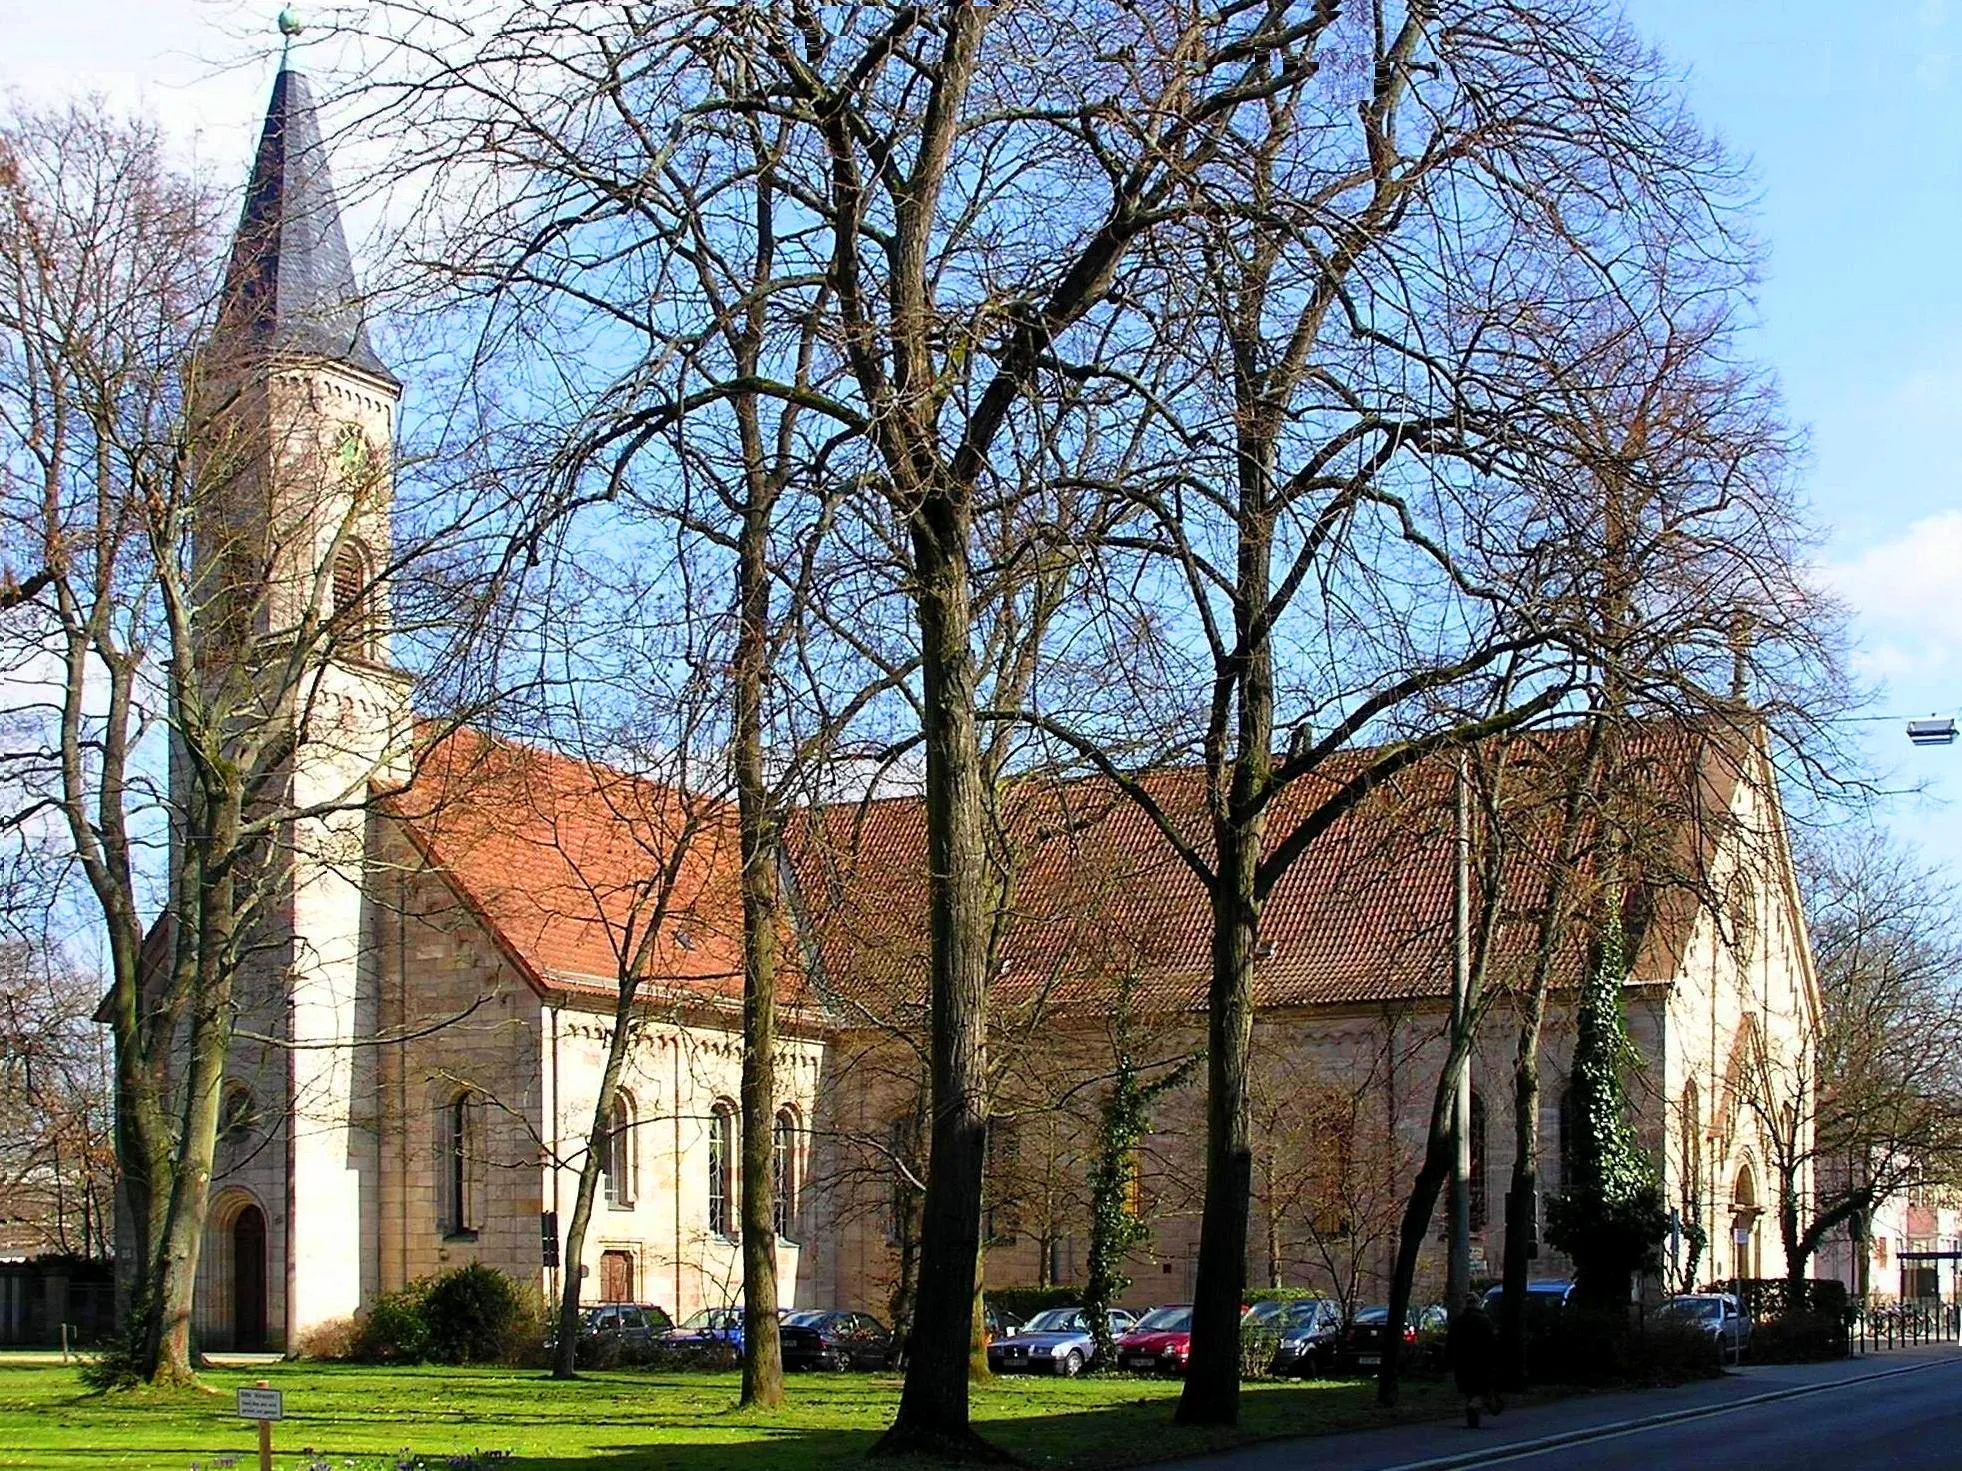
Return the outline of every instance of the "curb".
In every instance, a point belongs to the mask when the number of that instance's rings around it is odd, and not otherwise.
[[[1747,1407],[1787,1400],[1962,1363],[1962,1354],[1817,1384],[1796,1386],[1757,1394],[1723,1403],[1665,1412],[1613,1423],[1585,1427],[1538,1438],[1384,1467],[1381,1471],[1447,1471],[1502,1464],[1555,1449],[1724,1414]]]

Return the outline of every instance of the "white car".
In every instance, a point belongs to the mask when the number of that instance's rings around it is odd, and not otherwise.
[[[1752,1326],[1751,1318],[1743,1312],[1739,1300],[1728,1293],[1706,1293],[1677,1296],[1662,1304],[1661,1312],[1668,1319],[1706,1332],[1716,1344],[1721,1361],[1738,1362],[1749,1345]]]

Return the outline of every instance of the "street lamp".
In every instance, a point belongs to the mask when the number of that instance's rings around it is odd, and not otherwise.
[[[1957,726],[1954,717],[1912,720],[1907,723],[1907,733],[1910,740],[1915,746],[1946,746],[1954,743],[1957,738]]]

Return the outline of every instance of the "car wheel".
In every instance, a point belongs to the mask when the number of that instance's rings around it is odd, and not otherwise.
[[[1079,1352],[1071,1349],[1057,1367],[1057,1371],[1062,1377],[1075,1378],[1083,1371],[1083,1355]]]

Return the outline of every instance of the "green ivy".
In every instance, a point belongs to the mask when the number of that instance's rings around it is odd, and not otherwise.
[[[1129,1041],[1129,983],[1120,988],[1116,1068],[1100,1121],[1097,1152],[1091,1176],[1091,1223],[1087,1270],[1082,1302],[1096,1345],[1096,1364],[1107,1369],[1116,1363],[1107,1312],[1132,1283],[1122,1266],[1128,1254],[1148,1238],[1151,1228],[1130,1209],[1139,1144],[1149,1132],[1151,1107],[1160,1096],[1184,1083],[1198,1059],[1191,1056],[1161,1076],[1150,1079],[1132,1056]]]
[[[1577,1114],[1570,1121],[1572,1179],[1563,1180],[1564,1192],[1548,1200],[1547,1238],[1575,1262],[1575,1297],[1607,1310],[1626,1306],[1634,1273],[1654,1269],[1667,1227],[1661,1188],[1651,1161],[1640,1148],[1628,1118],[1622,1070],[1638,1061],[1627,1034],[1621,997],[1629,968],[1617,894],[1611,896],[1595,959],[1584,979],[1579,1004],[1571,1102]]]

